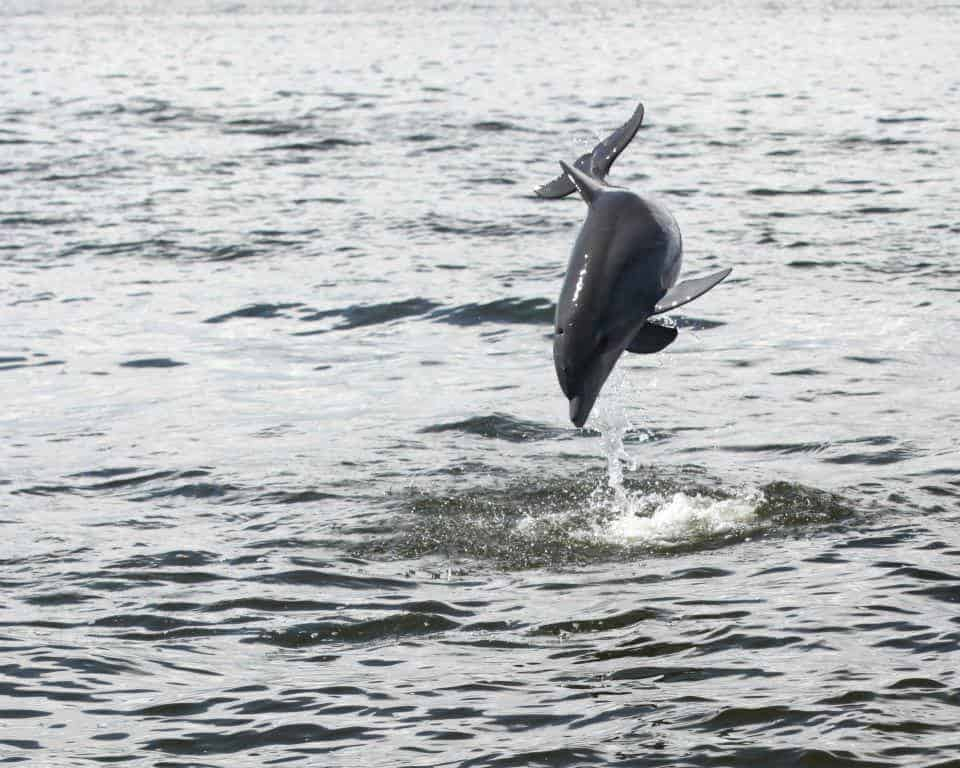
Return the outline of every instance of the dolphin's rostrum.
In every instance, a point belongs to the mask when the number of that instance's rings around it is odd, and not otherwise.
[[[564,176],[588,205],[587,217],[573,247],[557,307],[554,334],[554,361],[561,388],[570,403],[570,419],[579,428],[585,423],[605,381],[623,352],[648,353],[659,352],[675,340],[678,329],[650,320],[654,316],[685,304],[712,288],[730,273],[729,269],[675,285],[682,262],[682,240],[678,225],[668,210],[652,198],[613,187],[585,171],[561,162]],[[629,123],[599,145],[593,154],[606,157],[612,145],[618,154],[625,144],[619,141]],[[540,190],[550,187],[561,197],[562,186],[555,180]],[[643,117],[642,104],[630,122]],[[627,143],[639,126],[639,119],[626,138]]]

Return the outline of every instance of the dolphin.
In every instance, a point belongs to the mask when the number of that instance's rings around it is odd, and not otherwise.
[[[553,351],[555,367],[561,389],[569,401],[569,416],[575,427],[583,427],[610,372],[624,351],[645,354],[661,351],[676,339],[677,329],[650,318],[692,301],[728,277],[730,268],[700,278],[677,283],[682,261],[682,237],[677,223],[668,210],[652,198],[609,185],[581,169],[560,162],[564,175],[588,205],[587,216],[573,247],[556,310]]]
[[[640,102],[629,120],[610,134],[607,138],[598,143],[592,151],[584,154],[574,162],[574,167],[600,180],[604,180],[614,162],[636,134],[642,122],[644,114],[644,105]],[[575,185],[565,172],[554,179],[535,190],[535,194],[543,198],[563,198],[576,190]]]

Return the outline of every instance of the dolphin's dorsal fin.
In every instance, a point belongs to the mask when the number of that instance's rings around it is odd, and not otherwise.
[[[654,321],[645,323],[633,338],[627,347],[627,351],[640,354],[647,354],[659,352],[670,344],[676,339],[678,332],[676,327],[665,326]]]
[[[630,119],[595,146],[593,150],[580,156],[575,162],[574,166],[600,180],[604,180],[614,162],[636,134],[642,122],[644,114],[643,104],[639,103]],[[576,187],[569,177],[564,173],[535,190],[535,194],[542,198],[556,199],[564,197],[572,193]]]
[[[560,160],[560,165],[567,176],[574,184],[581,196],[589,206],[597,196],[603,190],[604,184],[588,174],[574,167],[568,165],[564,162]]]
[[[684,281],[676,285],[663,296],[655,306],[652,314],[659,314],[683,305],[699,297],[714,287],[729,275],[732,270],[728,268],[700,278]]]

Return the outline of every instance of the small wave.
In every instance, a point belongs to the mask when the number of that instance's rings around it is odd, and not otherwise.
[[[219,499],[223,500],[235,498],[236,494],[240,489],[229,484],[209,483],[188,483],[176,487],[160,489],[132,498],[131,501],[142,502],[178,497],[192,499]]]
[[[471,151],[477,148],[477,144],[447,144],[432,146],[428,146],[414,150],[409,153],[409,157],[419,157],[427,154],[431,154],[462,151],[467,152]]]
[[[332,589],[336,588],[352,590],[388,590],[411,589],[411,582],[402,580],[376,577],[360,576],[354,576],[336,571],[311,568],[300,568],[251,578],[250,580],[260,582],[307,586],[317,588]]]
[[[855,213],[870,215],[877,215],[896,214],[912,212],[915,208],[905,207],[879,206],[863,206],[853,209]]]
[[[549,217],[531,214],[511,217],[509,221],[481,220],[430,212],[416,220],[401,221],[391,225],[391,229],[411,233],[426,232],[432,234],[457,236],[459,238],[469,237],[488,238],[506,238],[521,237],[525,235],[539,235],[556,232],[556,228],[566,226]]]
[[[274,491],[262,494],[254,499],[251,503],[258,504],[265,504],[269,505],[276,504],[296,504],[317,502],[340,497],[333,494],[310,490],[305,490],[301,491]]]
[[[472,303],[456,307],[435,310],[429,316],[433,321],[462,326],[470,326],[486,323],[547,325],[552,323],[556,307],[552,301],[541,298],[526,299],[506,298],[483,304]]]
[[[24,368],[35,368],[39,367],[63,365],[66,361],[54,359],[55,360],[45,359],[47,355],[43,353],[32,353],[32,357],[37,359],[33,359],[23,356],[18,356],[0,357],[0,371],[16,370]]]
[[[309,335],[331,331],[338,331],[385,323],[404,318],[423,315],[440,305],[435,302],[420,297],[406,300],[369,305],[356,305],[337,309],[314,312],[299,318],[305,322],[312,322],[330,318],[339,318],[339,322],[331,328],[323,330],[298,332],[294,335]]]
[[[477,416],[462,421],[436,424],[421,429],[419,433],[436,433],[452,431],[515,442],[528,442],[558,438],[568,433],[570,430],[563,430],[532,422],[521,420],[506,414],[495,413],[487,416]]]
[[[352,623],[323,621],[299,625],[279,630],[265,632],[250,641],[288,648],[299,648],[331,643],[358,644],[438,633],[457,628],[460,624],[445,616],[428,613],[412,613],[406,612],[385,617]]]
[[[799,269],[830,268],[847,265],[847,262],[831,260],[817,260],[808,259],[804,260],[793,260],[787,263],[788,267]]]
[[[878,138],[873,138],[861,136],[849,136],[839,140],[840,146],[856,146],[864,144],[885,147],[895,147],[914,143],[907,140],[888,137]]]
[[[175,476],[175,472],[168,470],[162,470],[140,475],[135,473],[142,471],[137,468],[115,468],[117,469],[92,470],[86,473],[78,473],[70,477],[81,477],[86,476],[98,478],[107,478],[100,482],[83,487],[92,490],[113,490],[134,487],[157,480],[166,479]]]
[[[176,361],[169,358],[146,358],[142,359],[136,359],[123,362],[119,364],[121,367],[134,368],[167,368],[183,366],[187,365],[187,363]]]
[[[806,368],[793,369],[782,371],[775,371],[770,374],[774,376],[813,376],[826,375],[828,372],[810,367],[804,367]]]
[[[467,182],[471,184],[486,184],[500,186],[510,186],[518,184],[515,180],[510,178],[497,176],[498,177],[476,177],[467,179]]]
[[[131,166],[110,166],[97,171],[69,173],[51,173],[41,178],[40,181],[49,183],[70,182],[74,182],[92,179],[122,177],[124,173],[131,170]],[[86,188],[81,184],[65,184],[66,187],[78,191]]]
[[[209,475],[209,471],[198,469],[180,471],[160,470],[145,473],[136,467],[122,467],[86,471],[70,474],[68,478],[89,478],[96,482],[79,484],[50,484],[36,485],[12,491],[12,493],[33,495],[118,493],[122,494],[135,493],[140,495],[130,500],[138,501],[169,496],[183,496],[195,498],[221,497],[238,489],[226,484],[189,482],[178,486],[169,484],[173,480],[191,480]],[[162,485],[155,491],[144,490],[152,484]]]
[[[199,249],[206,252],[208,258],[213,261],[231,261],[242,258],[258,255],[262,251],[242,245],[228,245],[205,249]]]
[[[13,212],[0,219],[0,226],[11,227],[39,227],[62,226],[73,223],[78,220],[73,220],[61,217],[54,217],[34,216],[26,212]]]
[[[902,463],[916,455],[914,451],[904,448],[896,448],[873,453],[855,452],[834,456],[829,456],[822,459],[825,463],[841,465],[854,464],[875,465],[882,465]]]
[[[207,318],[203,323],[215,324],[222,323],[232,319],[241,318],[249,318],[272,319],[278,317],[287,317],[284,310],[302,307],[302,303],[296,302],[275,304],[263,303],[251,305],[223,314]]]
[[[293,204],[298,205],[304,205],[310,203],[318,203],[336,205],[341,205],[347,202],[345,198],[340,197],[326,196],[327,197],[296,198],[292,200]]]
[[[508,121],[490,120],[487,121],[480,121],[473,123],[471,127],[475,130],[485,132],[521,131],[527,130]]]
[[[368,142],[338,138],[328,138],[323,140],[307,142],[300,142],[264,147],[260,151],[287,151],[306,152],[329,151],[346,147],[353,147],[365,145]]]
[[[205,731],[193,731],[183,736],[154,739],[145,744],[146,749],[180,756],[199,755],[205,756],[241,753],[256,753],[274,746],[295,745],[301,750],[318,748],[305,746],[314,743],[326,744],[336,742],[370,741],[380,737],[378,732],[363,726],[350,726],[339,728],[328,728],[312,722],[300,722],[282,725],[271,728],[228,731],[221,727]]]
[[[788,196],[817,196],[830,194],[827,190],[817,187],[791,190],[787,189],[757,188],[750,189],[746,192],[751,195],[763,197]]]
[[[98,618],[92,622],[92,626],[122,629],[137,628],[153,634],[166,633],[170,631],[201,626],[207,626],[200,622],[179,620],[168,616],[153,614],[115,614]]]
[[[640,622],[656,619],[663,617],[663,612],[653,608],[640,608],[599,618],[589,619],[580,619],[544,624],[531,631],[533,635],[554,635],[605,632],[630,627]]]
[[[843,357],[844,360],[872,365],[888,363],[889,362],[899,362],[898,358],[879,356],[848,355]]]
[[[109,243],[81,243],[69,246],[60,252],[62,259],[88,253],[98,256],[116,256],[128,254],[134,254],[148,258],[177,258],[216,261],[229,261],[259,255],[263,250],[252,248],[244,244],[231,244],[208,247],[184,244],[167,238],[155,238],[146,240]]]
[[[189,567],[204,566],[217,563],[221,558],[216,554],[208,551],[198,550],[173,550],[154,554],[133,556],[109,565],[111,569],[127,568],[146,569],[176,567]]]
[[[917,449],[904,441],[892,435],[878,435],[836,442],[821,460],[828,464],[843,465],[852,464],[883,465],[903,462],[917,455]],[[863,393],[839,392],[828,393],[833,396],[854,395]],[[847,446],[856,446],[856,450],[846,450]]]
[[[151,123],[158,124],[175,123],[179,124],[184,123],[208,124],[218,122],[218,118],[212,114],[201,111],[191,106],[177,105],[169,100],[145,97],[135,97],[124,103],[118,103],[106,105],[101,108],[85,110],[77,113],[76,117],[80,119],[94,119],[119,115],[131,115],[145,119]]]
[[[297,132],[303,130],[303,126],[298,124],[266,119],[239,119],[226,122],[225,134],[245,134],[267,136],[279,136]]]
[[[877,122],[881,124],[894,124],[907,123],[928,122],[930,118],[922,116],[898,116],[896,117],[878,117]]]

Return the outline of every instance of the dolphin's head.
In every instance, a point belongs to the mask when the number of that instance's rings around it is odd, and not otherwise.
[[[576,308],[581,311],[564,312],[570,305],[558,307],[557,323],[554,329],[554,359],[557,376],[562,390],[570,404],[570,418],[576,427],[583,427],[607,378],[629,342],[631,334],[629,330],[613,326],[603,317],[597,317],[589,305]]]
[[[617,312],[617,301],[610,293],[608,281],[594,271],[588,260],[568,282],[567,289],[558,304],[553,339],[553,360],[560,386],[570,403],[570,419],[578,428],[583,426],[605,382],[636,331],[636,323],[644,320],[623,312]]]

